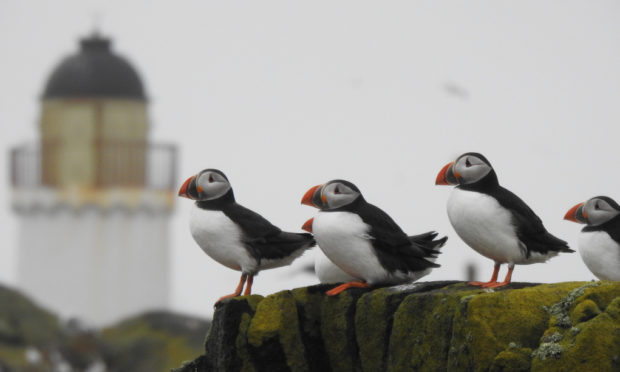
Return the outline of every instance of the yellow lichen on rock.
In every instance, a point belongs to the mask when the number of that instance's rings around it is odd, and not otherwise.
[[[354,333],[354,327],[353,316],[355,312],[355,299],[350,292],[343,292],[337,296],[325,298],[321,307],[321,332],[326,351],[333,371],[350,371],[355,369],[357,354],[357,345],[350,335]]]
[[[540,347],[533,352],[532,371],[620,371],[620,301],[620,283],[606,282],[597,282],[587,284],[572,291],[564,298],[551,308],[556,313],[542,339]],[[557,327],[557,319],[565,319],[561,326]]]
[[[296,304],[295,299],[290,291],[283,291],[265,298],[259,302],[248,329],[248,343],[254,348],[252,352],[254,360],[261,360],[263,364],[271,362],[271,356],[283,353],[286,363],[291,370],[300,371],[308,371],[304,353],[304,346],[301,340]],[[259,349],[265,348],[264,352]]]
[[[456,314],[451,350],[456,350],[450,357],[450,367],[461,367],[468,366],[476,370],[482,370],[491,365],[496,356],[507,348],[511,343],[518,344],[522,347],[534,349],[538,348],[540,338],[546,329],[550,315],[546,309],[558,301],[569,291],[579,286],[582,283],[558,283],[560,284],[539,285],[513,290],[504,289],[492,292],[478,294],[465,303],[460,311]]]
[[[218,370],[217,366],[231,366],[224,370],[260,371],[505,371],[620,371],[620,282],[576,282],[549,284],[516,283],[494,290],[486,290],[456,282],[421,282],[401,286],[375,289],[351,289],[332,297],[324,295],[329,286],[316,286],[281,292],[263,298],[247,299],[243,298],[225,303],[217,310],[213,325],[216,329],[209,335],[207,355],[196,360],[186,372]]]
[[[461,304],[466,302],[482,291],[462,284],[457,284],[426,293],[412,294],[403,299],[394,316],[389,347],[389,356],[388,371],[412,370],[419,371],[435,371],[447,369],[448,355],[450,348],[451,337],[438,337],[438,335],[453,335],[453,319]]]

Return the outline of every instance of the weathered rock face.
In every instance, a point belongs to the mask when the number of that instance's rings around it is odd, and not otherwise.
[[[421,371],[620,371],[620,282],[575,282],[539,285],[519,283],[494,291],[487,291],[456,282],[425,282],[412,285],[371,290],[354,288],[334,297],[326,297],[324,292],[331,287],[323,285],[280,292],[263,298],[256,295],[229,300],[218,306],[206,343],[204,355],[180,368],[176,372],[227,371]]]

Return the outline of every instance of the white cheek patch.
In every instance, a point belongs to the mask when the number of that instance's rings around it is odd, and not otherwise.
[[[589,224],[593,226],[597,226],[602,224],[608,221],[617,216],[619,212],[600,209],[598,210],[592,208],[588,213],[587,219]]]
[[[473,183],[485,177],[492,169],[486,165],[473,165],[467,169],[464,165],[462,171],[459,171],[461,177],[465,184]]]
[[[204,200],[213,200],[219,198],[227,193],[230,188],[230,184],[223,182],[211,182],[205,189],[203,186],[204,192],[209,196]]]

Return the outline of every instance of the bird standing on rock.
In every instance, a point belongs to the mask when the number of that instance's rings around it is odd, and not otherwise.
[[[598,279],[605,280],[620,281],[620,206],[611,198],[604,196],[597,196],[575,206],[568,211],[564,218],[574,222],[588,224],[582,230],[579,236],[578,247],[582,259],[588,268]]]
[[[302,200],[303,204],[317,207],[321,210],[311,221],[311,228],[319,246],[328,258],[345,272],[358,280],[346,283],[327,292],[330,297],[352,287],[368,287],[375,284],[398,284],[416,280],[430,273],[431,269],[440,266],[433,262],[447,238],[434,240],[437,234],[433,232],[420,235],[418,239],[411,239],[402,230],[384,211],[366,201],[357,187],[350,182],[342,180],[334,180],[325,184],[313,187],[307,191]]]
[[[221,297],[218,301],[240,295],[247,281],[244,295],[250,295],[254,276],[261,270],[269,269],[288,265],[305,251],[316,244],[311,234],[285,232],[273,225],[260,215],[236,203],[232,188],[224,173],[216,169],[206,169],[187,179],[181,187],[178,195],[196,201],[190,215],[190,230],[194,239],[207,255],[224,266],[242,272],[240,281],[234,293]]]
[[[499,185],[497,176],[489,161],[482,154],[470,152],[459,156],[455,161],[444,166],[436,178],[436,185],[456,185],[448,199],[447,210],[450,222],[461,239],[480,254],[495,261],[494,271],[490,282],[470,282],[470,284],[487,288],[501,287],[510,283],[515,264],[529,264],[543,262],[561,252],[574,252],[565,242],[549,233],[538,216],[516,195]],[[497,282],[499,268],[502,263],[508,263],[508,272],[503,282]]]
[[[319,249],[314,251],[314,272],[321,283],[338,283],[354,281],[357,279],[346,273],[336,265],[325,255],[321,249]],[[302,229],[311,233],[312,233],[312,226],[314,218],[311,218],[304,223]]]

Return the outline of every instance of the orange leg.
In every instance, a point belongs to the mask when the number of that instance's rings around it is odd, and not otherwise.
[[[511,279],[512,273],[514,269],[514,263],[513,265],[509,265],[507,274],[504,281],[500,283],[496,283],[485,286],[487,288],[495,288],[507,285],[511,282]]]
[[[353,281],[351,282],[345,283],[326,292],[327,296],[334,296],[349,288],[366,288],[370,287],[367,283],[363,282],[359,282]]]
[[[242,291],[247,278],[247,274],[242,274],[241,277],[240,281],[234,293],[227,295],[223,296],[216,301],[216,303],[218,303],[225,299],[236,297],[240,295]]]
[[[249,275],[248,278],[246,287],[243,295],[246,296],[251,294],[251,290],[253,282],[253,276],[255,275]]]
[[[494,269],[491,280],[488,282],[468,282],[469,285],[476,286],[486,287],[493,284],[497,283],[497,279],[500,267],[500,263],[495,263]]]

